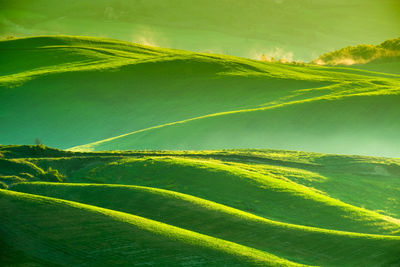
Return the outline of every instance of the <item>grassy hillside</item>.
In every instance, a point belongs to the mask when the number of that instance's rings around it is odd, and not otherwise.
[[[0,82],[2,86],[1,95],[1,124],[9,130],[1,133],[2,143],[31,143],[36,137],[49,145],[65,148],[80,144],[88,143],[128,132],[175,121],[224,111],[251,107],[264,104],[286,95],[294,90],[321,86],[327,83],[271,76],[247,77],[248,72],[259,74],[258,65],[264,66],[265,64],[240,59],[145,47],[128,43],[92,38],[52,37],[39,37],[0,42],[0,48],[8,52],[1,55],[6,57]],[[35,63],[37,58],[44,58],[47,62],[42,62],[40,67],[33,66],[30,70],[20,69],[27,58]],[[17,130],[21,124],[27,125],[27,131],[23,133]]]
[[[2,25],[0,32],[2,36],[13,35],[20,36],[50,34],[65,34],[98,36],[151,44],[163,47],[171,47],[194,51],[211,51],[244,57],[256,57],[263,54],[306,60],[310,60],[317,55],[347,46],[363,43],[376,43],[398,36],[399,14],[400,6],[397,0],[370,0],[366,3],[362,0],[334,0],[317,1],[303,0],[254,0],[250,3],[244,0],[226,0],[222,1],[200,0],[194,5],[191,1],[179,0],[136,0],[132,1],[104,0],[94,2],[87,0],[56,1],[52,0],[16,0],[0,2],[0,21]]]
[[[21,249],[26,250],[35,257],[61,265],[87,264],[92,265],[126,265],[132,263],[172,266],[178,264],[186,264],[194,266],[204,266],[224,264],[235,266],[251,265],[286,266],[301,266],[267,253],[168,225],[137,216],[63,200],[42,197],[33,195],[0,190],[1,211],[6,219],[1,221],[2,239]]]
[[[148,187],[117,185],[63,184],[37,183],[25,183],[16,185],[13,190],[77,201],[141,216],[201,233],[242,244],[251,247],[266,251],[288,258],[297,259],[314,264],[318,263],[328,265],[346,265],[386,261],[388,256],[387,251],[400,242],[400,237],[377,236],[325,230],[316,228],[304,227],[273,221],[245,212],[202,199],[171,191]],[[335,253],[327,248],[328,244],[338,246],[346,244],[344,249]],[[361,248],[357,255],[363,260],[355,260],[353,252],[355,246]],[[296,240],[300,232],[302,236],[302,241]],[[319,257],[324,257],[325,261],[318,261]],[[394,248],[393,252],[400,251]],[[286,246],[288,242],[292,246]]]
[[[2,249],[0,260],[8,266],[23,265],[27,263],[40,265],[115,264],[125,265],[150,263],[157,266],[181,265],[198,266],[296,266],[300,264],[316,266],[395,266],[400,263],[399,250],[400,203],[397,198],[400,186],[400,161],[396,159],[271,150],[171,151],[70,152],[39,146],[0,146],[1,160],[20,163],[1,167],[0,172],[16,178],[1,180],[8,185],[8,190],[0,190],[0,238]],[[47,182],[37,173],[50,168],[59,173],[67,183]],[[32,178],[25,178],[27,172]]]
[[[349,67],[365,70],[373,71],[378,72],[382,72],[396,74],[400,74],[400,56],[396,56],[398,57],[394,57],[390,60],[382,59],[384,60],[378,60],[365,64],[358,64],[352,65]]]
[[[364,93],[355,92],[353,96],[341,96],[333,95],[328,98],[320,97],[312,101],[308,100],[270,107],[211,115],[164,125],[139,131],[98,142],[75,148],[84,150],[141,149],[211,149],[235,147],[240,148],[251,148],[266,147],[327,152],[372,155],[391,155],[395,157],[400,154],[397,136],[400,124],[394,119],[400,115],[399,103],[400,99],[397,91],[368,92]]]
[[[4,62],[0,68],[0,122],[7,130],[0,133],[1,143],[30,144],[37,138],[46,144],[62,148],[74,147],[75,150],[158,149],[272,148],[355,154],[399,156],[397,134],[400,126],[395,118],[399,115],[398,101],[399,76],[382,72],[373,72],[348,68],[326,67],[302,64],[287,64],[256,61],[240,58],[149,47],[130,43],[98,38],[64,36],[50,37],[43,36],[4,41],[0,42]],[[25,60],[35,63],[26,67]],[[20,131],[20,125],[25,125],[25,132]]]
[[[151,0],[72,0],[0,1],[0,266],[257,266],[400,267],[400,38],[390,39],[399,36],[400,4],[397,0],[323,0],[223,0],[219,1]]]
[[[398,225],[393,225],[381,216],[351,207],[308,189],[292,183],[270,176],[260,175],[256,172],[247,171],[235,166],[225,166],[220,162],[173,158],[146,158],[142,159],[123,160],[109,163],[102,167],[92,168],[89,173],[78,173],[73,176],[84,177],[102,183],[136,184],[168,189],[198,196],[257,214],[266,217],[288,222],[332,229],[373,233],[393,233],[397,231]],[[206,185],[213,183],[211,189]],[[336,216],[339,220],[331,220]],[[280,210],[285,210],[284,215]]]

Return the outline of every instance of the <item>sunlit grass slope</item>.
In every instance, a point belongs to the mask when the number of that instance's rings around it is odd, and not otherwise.
[[[6,163],[0,166],[0,177],[9,190],[0,190],[0,243],[3,247],[0,259],[8,266],[22,265],[27,263],[47,265],[105,264],[138,265],[149,263],[159,266],[180,265],[199,266],[246,266],[257,265],[266,266],[300,264],[317,266],[397,266],[400,262],[399,254],[400,230],[398,192],[399,194],[400,160],[387,158],[333,155],[291,151],[267,150],[173,151],[136,151],[80,152],[63,151],[42,146],[10,146],[0,146],[0,159]],[[42,172],[56,173],[63,178],[57,182],[48,182]]]
[[[37,138],[46,144],[62,148],[74,147],[75,150],[164,149],[272,148],[355,154],[398,156],[399,108],[399,76],[382,72],[374,72],[357,69],[299,64],[286,64],[256,61],[233,57],[150,47],[119,41],[99,38],[60,36],[44,36],[0,41],[3,60],[0,69],[0,124],[8,130],[0,132],[1,143],[31,143]],[[25,131],[20,131],[20,125],[25,125]]]
[[[2,60],[0,74],[0,109],[1,113],[0,124],[8,130],[1,132],[0,139],[2,143],[32,143],[36,137],[46,144],[64,148],[95,141],[129,132],[163,124],[209,114],[264,105],[281,97],[285,97],[297,90],[323,86],[331,83],[319,80],[306,80],[299,76],[286,75],[283,66],[224,56],[218,56],[164,49],[147,47],[130,43],[96,38],[58,36],[60,37],[41,37],[21,39],[0,42]],[[20,132],[20,125],[26,125],[26,131]]]
[[[46,148],[38,149],[38,146],[2,146],[0,151],[7,159],[30,157],[29,161],[45,170],[51,167],[58,170],[67,177],[69,181],[82,182],[102,182],[117,183],[121,180],[131,182],[130,176],[141,177],[133,170],[140,170],[161,176],[157,171],[162,170],[162,166],[175,166],[175,170],[183,171],[177,167],[191,166],[183,163],[201,163],[196,166],[207,166],[211,162],[215,166],[216,161],[206,161],[203,159],[214,159],[218,162],[242,162],[247,164],[234,164],[235,169],[248,170],[260,176],[260,174],[270,176],[288,182],[293,182],[315,188],[347,203],[397,217],[400,217],[400,202],[397,198],[400,186],[400,161],[395,159],[377,158],[357,156],[339,156],[314,153],[268,150],[240,150],[185,152],[123,152],[85,153],[67,152]],[[193,157],[204,160],[190,161],[174,160],[178,156]],[[147,161],[133,158],[122,160],[120,156],[148,157]],[[108,167],[114,168],[115,173],[107,172]],[[191,170],[202,171],[193,164]],[[154,167],[146,163],[155,163]],[[118,174],[118,179],[111,179]],[[13,174],[19,176],[20,171]],[[120,162],[121,166],[117,164],[112,162]],[[226,171],[221,173],[230,174]],[[153,168],[143,168],[149,166]],[[127,167],[124,172],[123,167]],[[110,173],[111,177],[107,177]]]
[[[349,67],[365,70],[380,72],[390,73],[400,75],[400,56],[396,56],[398,57],[394,57],[389,60],[378,60],[365,64],[356,64]]]
[[[220,162],[188,159],[184,158],[167,158],[159,157],[152,158],[128,159],[109,163],[97,168],[91,168],[90,172],[79,172],[73,176],[78,177],[84,177],[94,182],[105,183],[136,184],[168,189],[197,196],[244,210],[266,217],[293,223],[332,229],[372,233],[385,233],[389,234],[397,232],[400,224],[394,223],[388,218],[346,204],[304,187],[280,179],[270,175],[261,175],[256,172],[248,171],[236,166],[226,166]]]
[[[314,265],[349,265],[358,264],[375,265],[393,261],[399,252],[400,237],[378,236],[328,230],[301,226],[273,221],[258,216],[209,201],[172,191],[149,187],[117,185],[71,184],[37,183],[22,183],[14,186],[12,190],[74,201],[137,215],[211,236],[227,240],[258,249],[271,252],[276,255]],[[341,250],[332,251],[331,246],[342,246]],[[353,250],[358,249],[356,258]]]
[[[396,158],[400,153],[400,144],[397,135],[400,129],[400,124],[397,119],[400,115],[400,96],[396,87],[388,90],[386,86],[379,85],[380,89],[369,92],[361,92],[365,89],[377,87],[371,83],[364,86],[347,95],[329,91],[332,95],[263,108],[216,114],[142,130],[76,148],[84,150],[141,149],[214,149],[235,147],[240,148],[256,148],[269,146],[273,148],[277,148],[325,152],[372,155],[390,155]]]
[[[227,265],[234,266],[255,266],[259,265],[272,266],[301,266],[261,251],[172,226],[138,216],[73,202],[8,191],[0,190],[0,195],[2,220],[0,224],[2,239],[40,259],[62,265],[128,265],[134,263],[161,266],[174,266],[182,264],[193,266]]]

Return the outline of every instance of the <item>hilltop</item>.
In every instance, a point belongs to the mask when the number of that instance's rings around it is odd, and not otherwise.
[[[191,1],[181,0],[136,0],[132,1],[110,0],[93,1],[89,0],[71,0],[67,2],[58,0],[14,0],[0,2],[0,20],[2,24],[0,36],[14,35],[19,37],[28,35],[57,34],[82,35],[105,37],[165,47],[170,47],[193,51],[213,51],[218,53],[250,58],[257,58],[262,54],[278,57],[283,57],[306,61],[311,60],[314,56],[346,46],[364,43],[376,43],[399,34],[400,17],[398,11],[400,7],[398,0],[371,0],[367,2],[363,0],[326,0],[322,1],[300,0],[252,0],[250,5],[248,0],[198,0],[195,5]]]
[[[179,151],[135,151],[79,152],[64,151],[43,146],[0,146],[0,181],[5,189],[0,189],[0,242],[2,246],[0,261],[7,266],[34,264],[47,266],[56,265],[104,264],[109,265],[151,264],[161,266],[187,265],[192,266],[228,265],[233,266],[386,266],[399,264],[400,224],[400,204],[397,198],[400,173],[400,160],[386,158],[310,153],[295,151],[263,150]],[[49,169],[62,179],[50,183],[42,173]]]
[[[400,267],[400,39],[399,35],[400,5],[399,0],[251,0],[132,0],[34,0],[0,1],[0,267],[88,266],[285,267],[344,267],[349,266]]]
[[[158,48],[101,38],[60,36],[42,36],[1,41],[0,46],[4,60],[1,68],[0,87],[0,123],[7,131],[0,132],[0,141],[5,144],[22,144],[31,143],[37,138],[48,145],[79,150],[154,149],[271,148],[354,154],[399,156],[397,132],[400,126],[396,119],[400,114],[398,106],[400,76],[381,72],[372,72],[352,68],[316,66],[311,64],[264,62],[234,57]],[[20,125],[24,125],[24,131],[20,131]],[[33,64],[23,64],[27,60]]]

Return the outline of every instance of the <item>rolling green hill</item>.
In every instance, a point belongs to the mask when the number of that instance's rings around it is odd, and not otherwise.
[[[276,266],[301,266],[264,252],[161,223],[137,216],[72,202],[13,192],[0,190],[1,211],[4,219],[1,224],[2,238],[23,250],[28,250],[34,257],[61,265],[87,264],[92,265],[125,265],[132,263],[171,266],[178,264],[187,264],[197,266],[204,266],[226,264],[233,266],[257,266],[261,265]]]
[[[399,153],[397,135],[400,125],[396,119],[399,115],[398,98],[400,80],[398,75],[381,72],[374,72],[351,68],[318,66],[309,64],[265,62],[233,57],[157,48],[118,41],[97,38],[62,36],[44,36],[0,41],[4,61],[0,69],[0,124],[8,130],[0,132],[0,143],[29,144],[37,138],[48,145],[76,150],[157,149],[271,148],[354,154],[379,155],[398,157]],[[34,63],[28,66],[24,63],[26,59]],[[25,125],[25,131],[20,131],[20,125]]]
[[[18,36],[52,34],[86,35],[104,37],[193,51],[210,51],[237,56],[256,58],[262,54],[308,61],[316,56],[342,47],[364,43],[378,43],[390,38],[397,37],[399,33],[398,26],[400,22],[400,5],[397,0],[351,0],[326,0],[322,1],[300,0],[254,0],[250,2],[243,0],[222,0],[218,1],[200,0],[194,4],[190,1],[182,0],[134,0],[130,1],[112,0],[101,0],[95,2],[88,0],[71,0],[67,2],[59,0],[15,0],[0,2],[0,36],[13,35]]]
[[[8,190],[0,190],[0,261],[7,266],[99,265],[138,265],[149,264],[157,266],[254,266],[397,266],[400,262],[400,204],[397,197],[400,189],[400,161],[396,159],[272,150],[170,151],[71,152],[48,148],[44,146],[10,146],[0,146],[0,159],[15,164],[0,166],[0,181],[8,185]],[[60,174],[67,183],[45,182],[40,170],[50,169]]]
[[[190,1],[182,0],[69,0],[22,0],[0,1],[0,267],[107,266],[216,266],[251,266],[400,267],[400,40],[399,36],[400,4],[399,0],[251,0]]]
[[[378,72],[382,72],[396,74],[400,74],[400,57],[394,57],[390,59],[392,60],[378,60],[365,64],[357,64],[349,66],[354,68],[372,71]]]
[[[209,55],[147,47],[121,42],[91,38],[57,37],[39,37],[0,42],[0,49],[7,52],[1,55],[6,58],[0,82],[2,86],[1,95],[1,114],[0,121],[9,131],[1,133],[1,143],[31,143],[36,137],[50,145],[66,148],[99,140],[128,132],[175,121],[214,113],[262,105],[281,96],[285,96],[293,90],[323,86],[324,82],[259,75],[258,65],[265,66],[261,63],[234,58]],[[36,62],[39,57],[44,59],[40,66],[32,66],[30,70],[22,69],[24,60]],[[23,133],[17,130],[21,124],[26,125],[27,131]],[[260,77],[246,77],[250,71]],[[279,68],[272,65],[272,71]]]
[[[400,152],[397,136],[400,124],[394,119],[400,115],[399,103],[400,99],[396,91],[357,93],[352,96],[333,96],[329,99],[322,97],[312,101],[308,100],[270,107],[211,115],[164,125],[139,131],[75,148],[84,150],[141,149],[211,149],[235,147],[240,148],[248,148],[266,147],[315,151],[356,154],[387,155],[398,156]]]

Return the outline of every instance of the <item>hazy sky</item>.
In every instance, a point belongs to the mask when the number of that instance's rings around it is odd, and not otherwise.
[[[228,54],[253,58],[258,58],[263,54],[280,58],[310,60],[323,53],[346,46],[367,43],[377,44],[385,40],[400,36],[400,1],[396,0],[226,0],[95,0],[0,0],[0,36],[4,37],[9,35],[22,36],[52,34],[61,34],[102,36],[136,42],[144,44],[198,51]]]

